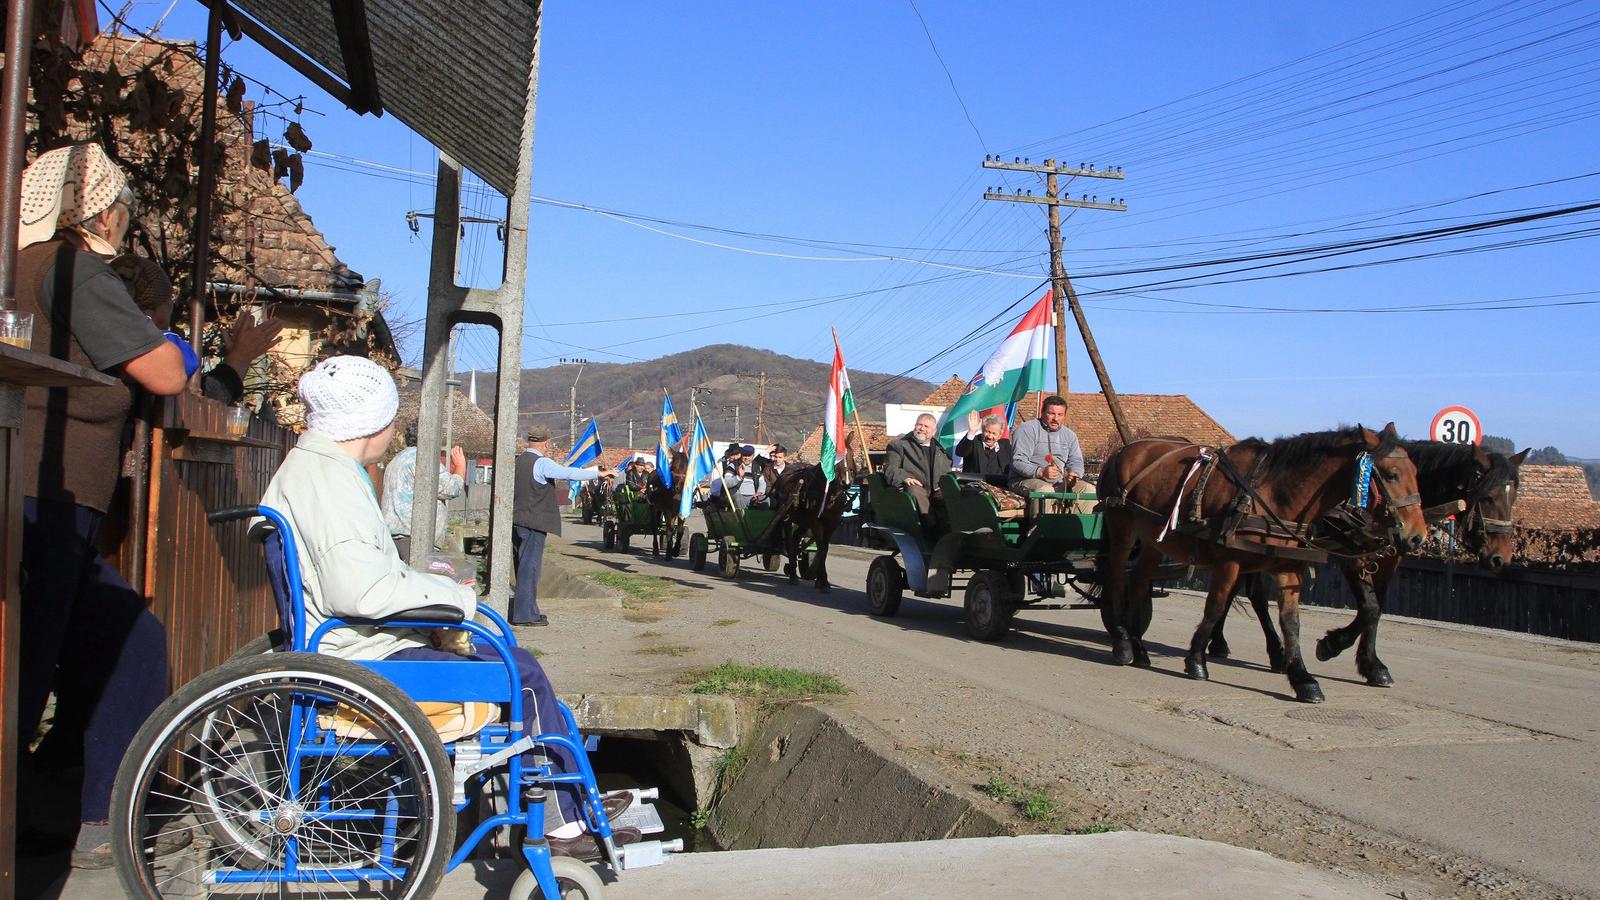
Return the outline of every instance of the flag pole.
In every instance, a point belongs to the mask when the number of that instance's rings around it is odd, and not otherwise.
[[[866,464],[868,473],[873,475],[874,469],[870,456],[870,449],[865,438],[859,414],[859,405],[853,404],[853,411],[856,430]],[[842,349],[839,343],[836,327],[830,326],[836,348],[836,352],[842,361]]]

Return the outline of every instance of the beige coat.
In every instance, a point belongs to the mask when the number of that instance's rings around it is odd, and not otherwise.
[[[314,431],[304,434],[279,467],[260,502],[281,512],[293,527],[304,589],[308,635],[329,617],[374,618],[442,603],[460,608],[469,617],[476,611],[476,594],[471,587],[460,585],[445,576],[413,571],[400,559],[365,471],[332,440]],[[361,627],[332,631],[321,645],[320,652],[349,659],[377,659],[408,647],[427,645],[426,637],[418,630],[383,630]]]

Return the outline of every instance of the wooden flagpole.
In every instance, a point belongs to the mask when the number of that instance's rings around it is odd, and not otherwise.
[[[869,475],[875,471],[870,457],[870,448],[864,435],[859,414],[859,405],[854,405],[853,411],[857,435]],[[837,356],[842,360],[842,351],[837,334],[836,327],[830,326],[835,344]]]

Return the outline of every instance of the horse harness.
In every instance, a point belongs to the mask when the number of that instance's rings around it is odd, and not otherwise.
[[[1121,487],[1119,496],[1104,497],[1100,506],[1130,508],[1166,520],[1158,541],[1171,532],[1245,552],[1316,563],[1325,562],[1331,557],[1360,558],[1382,553],[1391,548],[1399,530],[1398,519],[1388,512],[1386,525],[1374,511],[1378,504],[1396,508],[1421,504],[1419,493],[1395,498],[1381,477],[1373,479],[1374,461],[1403,453],[1403,448],[1395,448],[1376,458],[1365,450],[1358,454],[1357,469],[1350,497],[1312,523],[1286,521],[1261,497],[1256,484],[1267,455],[1259,453],[1247,473],[1242,473],[1221,447],[1185,443],[1150,462]],[[1131,489],[1162,463],[1190,452],[1197,453],[1179,484],[1171,512],[1163,513],[1138,505],[1126,498]],[[1211,476],[1218,469],[1239,489],[1223,513],[1208,520],[1203,514],[1203,499]],[[1293,546],[1269,543],[1270,539],[1293,541]],[[1195,489],[1184,494],[1192,482]]]

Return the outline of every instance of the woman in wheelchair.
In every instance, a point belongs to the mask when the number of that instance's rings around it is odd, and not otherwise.
[[[377,619],[434,608],[458,609],[470,619],[477,607],[476,591],[443,575],[414,571],[398,555],[365,467],[383,460],[392,440],[399,397],[392,376],[369,359],[348,356],[328,358],[303,376],[298,391],[305,405],[307,430],[273,477],[260,502],[286,516],[296,536],[308,634],[328,619]],[[353,627],[330,631],[318,651],[345,659],[460,660],[460,655],[435,649],[425,631]],[[598,858],[599,848],[587,831],[576,784],[561,784],[554,789],[557,803],[546,805],[546,836],[553,854]],[[520,676],[524,707],[524,732],[531,735],[563,730],[563,720],[553,688],[538,661],[521,647],[512,649]],[[579,771],[569,751],[553,746],[546,751],[556,772]],[[613,828],[613,840],[620,845],[639,840],[637,828]],[[614,816],[629,804],[627,796],[607,800],[607,812]]]

